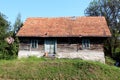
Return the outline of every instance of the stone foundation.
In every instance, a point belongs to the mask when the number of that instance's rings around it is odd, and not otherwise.
[[[66,52],[60,52],[55,55],[56,58],[79,58],[85,60],[98,61],[104,63],[105,63],[104,52],[102,51],[86,50],[81,50],[77,52],[64,53]],[[19,51],[18,56],[18,58],[26,57],[33,56],[41,57],[45,54],[40,52],[41,51]]]
[[[27,58],[25,57],[33,56],[40,57],[44,55],[44,53],[42,53],[39,51],[30,51],[20,50],[18,53],[18,58]]]
[[[61,52],[57,53],[56,57],[59,58],[79,58],[85,60],[99,61],[100,62],[105,63],[104,51],[103,53],[103,51],[99,51],[87,50],[81,50],[78,52],[64,53]]]

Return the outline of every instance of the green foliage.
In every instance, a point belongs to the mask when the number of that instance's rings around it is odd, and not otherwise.
[[[111,58],[106,56],[105,59],[106,64],[111,65],[109,66],[114,66],[115,62],[116,61]]]
[[[11,31],[11,35],[14,39],[14,43],[10,45],[10,51],[9,52],[12,57],[10,58],[16,58],[17,56],[17,55],[19,48],[19,40],[17,36],[16,35],[20,28],[21,28],[22,24],[23,24],[21,20],[21,16],[20,13],[19,13],[13,26],[13,31]]]
[[[19,42],[18,38],[14,35],[12,31],[10,31],[10,27],[11,27],[9,22],[6,20],[6,16],[1,13],[0,14],[0,59],[12,59],[17,57],[18,50],[19,46],[18,44]],[[14,42],[10,44],[6,41],[6,37],[7,38],[10,37],[14,38]]]
[[[21,20],[21,14],[19,13],[13,26],[14,27],[13,31],[15,35],[19,30],[23,24]]]
[[[0,60],[2,58],[6,58],[7,57],[7,53],[8,55],[9,53],[7,49],[9,46],[5,40],[5,38],[6,38],[8,34],[8,30],[9,26],[10,26],[8,21],[6,20],[6,16],[1,13],[0,14]]]
[[[9,52],[10,58],[17,58],[18,53],[17,55],[18,52],[19,46],[19,41],[17,37],[14,37],[15,40],[14,43],[9,45]]]
[[[120,28],[120,0],[93,0],[90,4],[89,6],[85,11],[86,16],[104,16],[106,18],[107,22],[108,25],[112,34],[112,37],[108,39],[105,43],[104,49],[107,56],[109,56],[113,58],[118,58],[116,54],[116,49],[120,48],[120,44],[117,42],[120,40],[118,40]],[[119,54],[120,56],[120,51]]]
[[[14,43],[9,45],[9,55],[10,55],[9,59],[12,59],[16,58],[18,54],[17,55],[19,48],[19,40],[17,36],[16,35],[17,31],[18,32],[22,25],[21,16],[19,13],[13,26],[13,29],[14,27],[13,31],[9,32],[11,37],[14,38]]]
[[[0,72],[0,79],[17,79],[23,79],[27,80],[29,79],[47,80],[119,80],[120,78],[119,73],[120,75],[120,69],[116,67],[112,66],[110,66],[97,62],[84,61],[79,59],[51,59],[47,58],[43,59],[39,58],[31,57],[27,59],[13,60],[9,61],[1,60],[0,67],[1,67]]]

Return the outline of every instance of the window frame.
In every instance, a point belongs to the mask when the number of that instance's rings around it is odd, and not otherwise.
[[[33,39],[31,41],[31,48],[35,48],[34,49],[38,48],[38,40],[34,39]]]
[[[90,40],[88,39],[82,39],[82,49],[89,49],[90,47]]]

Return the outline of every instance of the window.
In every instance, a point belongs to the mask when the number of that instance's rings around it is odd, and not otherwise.
[[[83,39],[82,42],[82,47],[83,49],[87,49],[90,48],[90,40],[88,39]]]
[[[38,40],[31,40],[31,48],[38,48]]]

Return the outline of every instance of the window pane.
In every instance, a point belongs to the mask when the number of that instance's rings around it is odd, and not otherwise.
[[[31,47],[33,48],[37,48],[38,46],[38,40],[31,40]]]
[[[90,47],[90,43],[89,39],[83,39],[82,41],[82,45],[83,49],[91,48]]]

